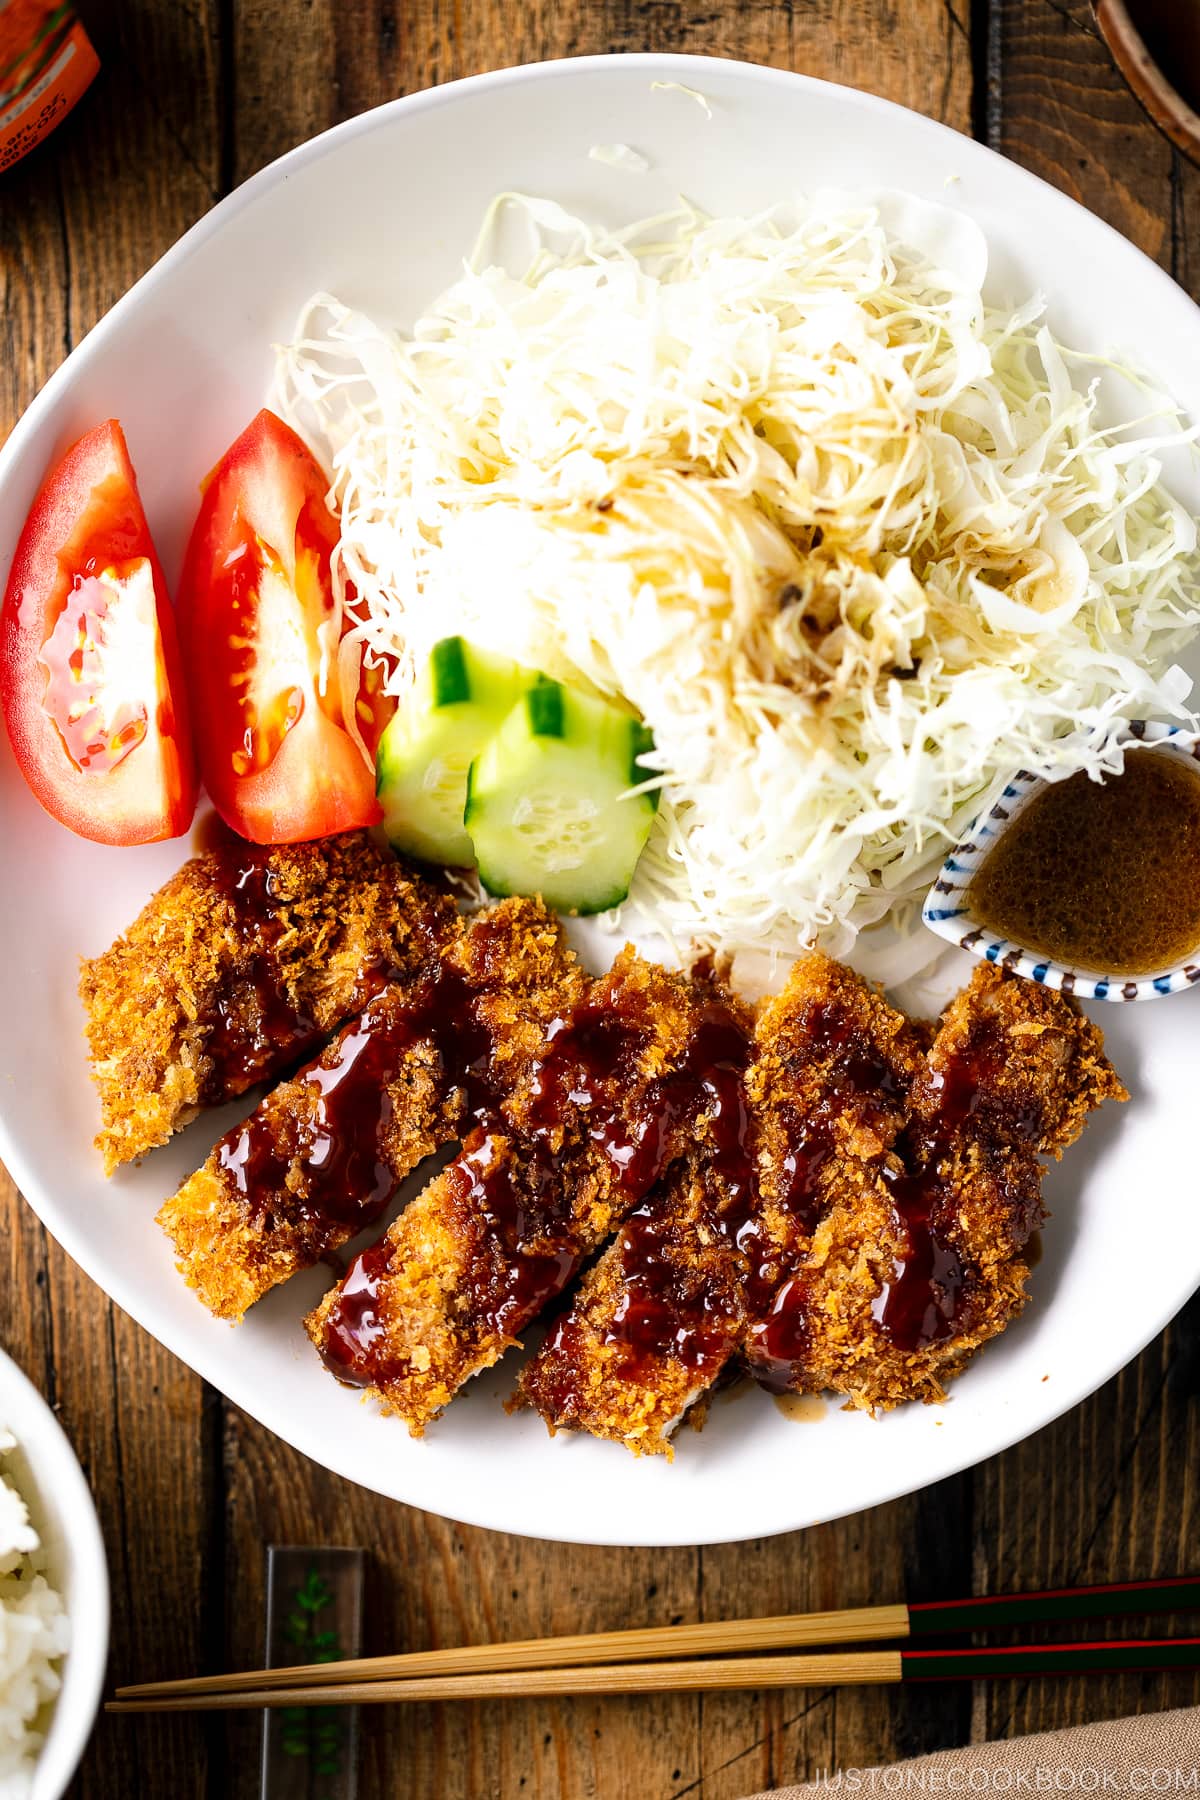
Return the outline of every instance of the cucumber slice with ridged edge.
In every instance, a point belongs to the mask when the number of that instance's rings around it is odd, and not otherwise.
[[[514,706],[521,693],[537,679],[536,672],[472,646],[460,637],[449,637],[436,643],[413,691],[390,722],[379,743],[376,759],[377,791],[384,813],[383,825],[394,848],[424,861],[466,867],[476,861],[473,846],[463,821],[469,765]]]
[[[543,677],[521,697],[470,768],[465,819],[483,884],[493,895],[538,894],[555,910],[587,914],[602,912],[625,898],[657,808],[657,793],[627,794],[648,776],[637,760],[653,745],[652,735],[643,723],[617,707]]]

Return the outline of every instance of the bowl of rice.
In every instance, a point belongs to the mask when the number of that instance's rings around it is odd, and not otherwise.
[[[109,1629],[109,1589],[103,1544],[92,1498],[70,1443],[46,1403],[19,1369],[0,1351],[0,1794],[7,1800],[56,1800],[66,1791],[92,1729],[106,1665]]]

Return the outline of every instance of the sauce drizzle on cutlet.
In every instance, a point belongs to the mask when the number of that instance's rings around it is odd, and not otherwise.
[[[578,1256],[569,1246],[549,1243],[538,1251],[525,1247],[528,1239],[537,1237],[537,1226],[526,1212],[527,1198],[515,1182],[505,1140],[481,1125],[467,1137],[460,1155],[445,1173],[449,1201],[468,1221],[481,1212],[497,1226],[504,1251],[476,1269],[471,1286],[462,1293],[471,1320],[500,1335],[517,1328],[562,1290],[578,1265]],[[346,1386],[382,1386],[403,1370],[407,1358],[391,1353],[379,1303],[379,1289],[390,1262],[391,1246],[386,1236],[355,1259],[327,1316],[320,1353],[327,1368]],[[552,1178],[552,1170],[547,1163],[534,1174],[538,1188]]]
[[[500,1097],[484,1078],[470,1107],[478,1127],[445,1173],[449,1204],[459,1210],[466,1230],[482,1214],[497,1228],[489,1257],[475,1259],[471,1281],[462,1294],[464,1316],[492,1331],[516,1330],[567,1285],[582,1254],[564,1200],[563,1177],[555,1165],[564,1129],[577,1125],[606,1158],[623,1198],[642,1199],[678,1151],[680,1129],[695,1130],[703,1116],[710,1120],[707,1136],[719,1161],[725,1157],[731,1187],[752,1185],[753,1173],[745,1150],[746,1110],[740,1087],[750,1040],[734,1009],[715,998],[703,1004],[680,1057],[665,1074],[644,1082],[637,1065],[652,1034],[636,1000],[619,989],[600,1002],[584,1002],[552,1021],[530,1079],[529,1128],[521,1135],[499,1118]],[[322,1351],[328,1366],[344,1381],[379,1386],[396,1370],[378,1340],[377,1282],[385,1264],[359,1259],[328,1314]],[[647,1305],[668,1308],[668,1275],[646,1237],[647,1284],[660,1286]],[[631,1335],[666,1329],[648,1314],[627,1321]]]
[[[301,1058],[322,1035],[314,1021],[293,1005],[288,995],[288,974],[278,949],[285,930],[278,908],[279,895],[266,851],[256,851],[251,845],[226,842],[205,857],[205,875],[211,887],[228,903],[232,926],[241,954],[235,979],[221,988],[216,999],[198,1015],[211,1068],[200,1098],[204,1104],[214,1103],[257,1082],[277,1071],[283,1057]]]
[[[643,1083],[636,1079],[636,1063],[649,1038],[649,1029],[633,1008],[622,1008],[620,996],[597,1003],[585,1003],[549,1027],[544,1054],[535,1068],[531,1085],[533,1136],[551,1143],[576,1108],[585,1114],[587,1133],[612,1165],[623,1194],[640,1200],[660,1177],[673,1155],[672,1146],[677,1127],[696,1123],[707,1104],[712,1108],[714,1134],[720,1130],[722,1070],[744,1068],[749,1038],[732,1008],[714,1000],[703,1006],[682,1054],[667,1073]]]
[[[948,1192],[939,1174],[936,1148],[926,1162],[927,1148],[904,1145],[905,1168],[898,1171],[886,1166],[882,1173],[888,1195],[907,1242],[906,1253],[896,1261],[891,1278],[872,1302],[872,1315],[900,1349],[911,1353],[954,1334],[966,1292],[966,1269],[959,1252],[939,1228],[939,1216]],[[907,1165],[916,1161],[915,1171]]]
[[[487,1331],[502,1334],[518,1328],[566,1285],[579,1261],[578,1254],[562,1231],[560,1189],[551,1160],[542,1154],[517,1163],[509,1137],[481,1126],[465,1141],[461,1155],[446,1171],[452,1200],[470,1219],[482,1212],[496,1228],[503,1254],[473,1265],[469,1282],[462,1289],[470,1318]]]
[[[818,1104],[804,1111],[785,1106],[787,1147],[780,1161],[774,1199],[800,1233],[799,1249],[803,1254],[823,1212],[823,1170],[837,1151],[837,1123],[853,1109],[869,1124],[877,1107],[896,1102],[904,1090],[893,1066],[842,1008],[821,1002],[807,1009],[803,1029],[808,1044],[831,1061],[830,1074]],[[802,1271],[780,1256],[778,1246],[754,1218],[749,1219],[739,1241],[748,1258],[747,1311],[753,1322],[750,1337],[755,1380],[772,1391],[785,1391],[807,1352],[809,1291]]]
[[[681,1251],[673,1236],[668,1195],[654,1196],[627,1220],[620,1238],[625,1295],[604,1333],[604,1342],[623,1346],[622,1373],[634,1375],[651,1360],[670,1355],[686,1369],[697,1369],[719,1353],[740,1310],[731,1292],[722,1291]],[[706,1020],[691,1041],[687,1080],[697,1083],[704,1097],[706,1168],[695,1177],[702,1185],[704,1223],[709,1233],[734,1248],[755,1204],[757,1189],[744,1077],[751,1046],[748,1034],[728,1016]]]
[[[1032,1099],[1006,1104],[995,1088],[1003,1066],[1003,1047],[994,1029],[981,1021],[964,1047],[931,1072],[930,1089],[936,1101],[931,1115],[913,1120],[895,1147],[902,1167],[886,1166],[882,1172],[889,1198],[908,1243],[908,1251],[873,1304],[873,1315],[901,1350],[913,1352],[954,1335],[968,1297],[968,1269],[946,1230],[957,1210],[944,1166],[970,1130],[984,1137],[1002,1123],[1002,1141],[1029,1149],[1041,1130],[1041,1111]],[[1005,1184],[1014,1174],[1013,1160],[1006,1157],[996,1164],[996,1179]]]
[[[286,911],[289,901],[270,862],[271,850],[249,844],[230,834],[203,858],[204,877],[213,891],[228,904],[231,932],[239,947],[238,965],[212,1002],[197,1014],[211,1068],[202,1101],[215,1104],[309,1055],[326,1032],[289,998],[294,977],[290,962],[309,948],[287,930]],[[359,1012],[397,974],[384,952],[359,967],[341,1012],[343,1017]],[[432,961],[440,944],[435,919],[419,907],[409,912],[412,939]]]
[[[708,1102],[702,1198],[692,1192],[688,1202],[707,1241],[723,1240],[734,1256],[728,1284],[712,1280],[676,1240],[669,1194],[652,1195],[627,1221],[618,1240],[624,1289],[619,1307],[605,1326],[602,1342],[622,1347],[621,1374],[652,1382],[654,1360],[671,1357],[686,1371],[697,1371],[727,1351],[732,1336],[746,1319],[754,1319],[755,1375],[765,1387],[786,1389],[807,1349],[809,1290],[802,1271],[781,1258],[761,1216],[751,1116],[743,1084],[752,1046],[745,1030],[726,1031],[695,1045],[690,1074],[706,1091]],[[832,1061],[831,1076],[817,1109],[786,1109],[789,1144],[780,1164],[774,1197],[807,1241],[821,1215],[821,1171],[836,1149],[836,1122],[852,1107],[868,1122],[877,1108],[895,1101],[903,1089],[892,1065],[839,1008],[812,1006],[804,1025],[808,1042]],[[570,1368],[583,1343],[570,1316],[558,1321],[540,1365],[553,1392],[545,1395],[558,1418],[572,1414]]]
[[[764,1235],[758,1213],[758,1184],[751,1119],[743,1082],[752,1047],[746,1031],[727,1022],[694,1045],[688,1079],[698,1080],[708,1096],[703,1224],[711,1238],[721,1237],[738,1256],[742,1303],[747,1314],[760,1319],[758,1378],[767,1386],[785,1379],[805,1352],[807,1291],[801,1274],[781,1272],[774,1247]],[[619,1239],[625,1290],[620,1307],[605,1327],[604,1342],[624,1347],[621,1369],[624,1375],[649,1374],[653,1359],[671,1356],[686,1370],[697,1370],[727,1347],[738,1300],[704,1277],[674,1242],[666,1197],[655,1196],[630,1217]],[[812,1044],[836,1058],[836,1072],[817,1114],[791,1113],[792,1137],[782,1164],[779,1200],[809,1236],[819,1217],[819,1173],[834,1148],[834,1122],[852,1103],[894,1099],[901,1089],[893,1068],[834,1007],[814,1006],[805,1026]],[[550,1342],[551,1356],[570,1359],[573,1322],[563,1319]],[[568,1394],[561,1378],[556,1391],[561,1402]]]
[[[296,1079],[312,1093],[311,1111],[293,1122],[294,1136],[281,1142],[272,1110],[259,1110],[218,1145],[218,1159],[248,1201],[288,1188],[299,1216],[367,1226],[377,1218],[395,1189],[397,1181],[383,1153],[382,1136],[391,1114],[388,1087],[410,1046],[423,1039],[433,1044],[448,1080],[463,1090],[469,1116],[486,1117],[497,1103],[491,1071],[493,1039],[475,1008],[479,990],[439,959],[430,964],[410,994],[385,986],[317,1061]],[[293,1160],[303,1169],[303,1182],[292,1186],[287,1179]]]
[[[359,1369],[367,1367],[372,1352],[386,1332],[378,1310],[379,1283],[389,1264],[391,1247],[386,1236],[356,1256],[345,1276],[338,1294],[338,1303],[327,1319],[320,1353],[327,1368],[345,1385],[367,1385],[369,1374],[359,1375]]]
[[[686,1369],[699,1369],[727,1343],[729,1328],[738,1318],[738,1308],[680,1250],[673,1237],[670,1218],[660,1207],[644,1206],[626,1223],[621,1240],[622,1268],[626,1286],[620,1304],[605,1328],[602,1341],[623,1347],[619,1367],[623,1375],[634,1376],[655,1359],[671,1356]]]

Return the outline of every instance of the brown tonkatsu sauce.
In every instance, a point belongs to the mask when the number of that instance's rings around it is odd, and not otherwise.
[[[931,1086],[935,1104],[909,1125],[895,1147],[900,1167],[889,1163],[882,1172],[888,1194],[909,1248],[873,1305],[873,1314],[900,1349],[912,1352],[955,1335],[968,1295],[970,1272],[950,1234],[958,1213],[958,1200],[947,1178],[948,1163],[971,1129],[986,1138],[994,1123],[981,1110],[985,1097],[998,1113],[994,1126],[1004,1144],[1028,1148],[1037,1142],[1042,1126],[1041,1113],[1031,1104],[998,1103],[995,1098],[1004,1050],[992,1027],[982,1024],[958,1053],[932,1072]],[[997,1183],[1016,1184],[1029,1165],[1019,1149],[996,1162]],[[1021,1197],[1014,1187],[1011,1198],[1015,1210]]]
[[[211,1065],[202,1101],[212,1105],[276,1075],[310,1055],[326,1033],[290,999],[296,953],[295,933],[289,927],[289,898],[272,866],[273,847],[253,844],[234,834],[214,810],[196,826],[195,841],[204,844],[203,877],[212,892],[227,903],[230,927],[241,951],[231,979],[218,990],[215,998],[197,1012],[195,1021],[203,1030],[205,1051]],[[384,955],[364,961],[345,1000],[343,1017],[359,1011],[397,973]],[[412,916],[413,938],[429,959],[435,956],[438,946],[428,920],[419,908]]]
[[[672,1141],[679,1126],[695,1123],[706,1108],[714,1120],[714,1134],[721,1130],[723,1071],[744,1066],[748,1050],[747,1034],[731,1009],[715,999],[705,1007],[683,1051],[666,1074],[643,1084],[633,1079],[637,1055],[646,1042],[646,1028],[610,1000],[600,1004],[586,1003],[549,1027],[545,1051],[533,1075],[531,1107],[534,1137],[551,1138],[569,1119],[572,1108],[582,1110],[588,1133],[612,1165],[623,1193],[634,1201],[646,1195],[673,1158]]]
[[[936,1145],[925,1145],[918,1139],[906,1147],[904,1170],[883,1169],[883,1177],[890,1199],[907,1241],[907,1251],[872,1306],[873,1315],[900,1349],[911,1352],[952,1335],[960,1312],[966,1283],[966,1270],[957,1248],[938,1226],[948,1197],[939,1173]]]
[[[1044,788],[1019,812],[984,860],[970,885],[970,907],[979,925],[1040,955],[1104,974],[1138,976],[1169,967],[1200,948],[1200,768],[1172,753],[1141,748],[1126,755],[1124,774],[1096,783],[1084,771]]]
[[[517,1331],[561,1291],[578,1265],[578,1250],[564,1230],[561,1214],[561,1190],[551,1158],[538,1150],[518,1161],[513,1152],[512,1134],[497,1121],[493,1129],[481,1126],[465,1140],[460,1156],[448,1168],[444,1177],[452,1192],[451,1204],[460,1207],[468,1223],[484,1213],[498,1232],[498,1254],[473,1266],[470,1278],[458,1291],[468,1302],[469,1317],[487,1333],[504,1334]]]
[[[976,1108],[982,1084],[994,1075],[994,1044],[982,1033],[974,1044],[936,1075],[937,1117],[910,1127],[901,1142],[902,1165],[887,1176],[888,1192],[909,1248],[876,1305],[876,1319],[902,1349],[915,1350],[953,1334],[964,1300],[968,1272],[944,1229],[955,1206],[938,1173],[955,1135]],[[762,1232],[750,1117],[742,1083],[751,1045],[730,1039],[727,1059],[708,1076],[715,1103],[709,1113],[711,1150],[705,1221],[710,1238],[723,1237],[739,1254],[738,1302],[744,1319],[754,1319],[754,1377],[767,1388],[786,1387],[807,1355],[809,1289],[803,1268],[781,1273],[774,1245]],[[605,1341],[624,1345],[623,1373],[635,1376],[658,1358],[670,1355],[686,1369],[699,1369],[727,1348],[738,1323],[731,1311],[731,1293],[697,1276],[686,1258],[673,1253],[671,1214],[653,1196],[628,1219],[620,1240],[627,1297],[606,1330]],[[819,1007],[806,1024],[809,1040],[832,1056],[831,1078],[819,1110],[793,1111],[776,1199],[808,1239],[821,1215],[821,1171],[836,1150],[838,1121],[852,1106],[870,1117],[872,1100],[892,1103],[901,1091],[894,1067],[834,1009]],[[554,1340],[565,1351],[573,1322],[563,1319]],[[1033,1134],[1035,1121],[1007,1120],[1018,1136]]]
[[[831,1058],[831,1076],[818,1108],[789,1112],[787,1149],[781,1163],[777,1199],[807,1240],[815,1230],[822,1212],[822,1170],[837,1150],[837,1122],[853,1107],[870,1115],[870,1100],[893,1101],[901,1091],[894,1069],[835,1007],[813,1007],[805,1023],[808,1040]],[[758,1227],[752,1218],[740,1235],[739,1244],[749,1258],[747,1289],[749,1315],[757,1321],[753,1333],[755,1377],[766,1388],[786,1387],[807,1354],[809,1291],[803,1270],[794,1270],[780,1283],[772,1257],[772,1244],[760,1244]]]
[[[652,1198],[630,1216],[621,1237],[622,1268],[627,1288],[626,1298],[606,1330],[606,1341],[624,1346],[623,1371],[629,1375],[654,1358],[673,1356],[686,1368],[699,1368],[720,1351],[740,1310],[732,1291],[720,1289],[677,1252],[670,1214]],[[756,1173],[750,1145],[750,1118],[742,1081],[750,1049],[749,1037],[736,1022],[710,1021],[698,1033],[697,1051],[714,1057],[700,1078],[708,1099],[706,1135],[705,1218],[711,1234],[736,1245],[757,1200]]]
[[[245,956],[236,978],[197,1018],[205,1033],[205,1048],[212,1065],[209,1089],[201,1095],[206,1104],[218,1101],[276,1073],[291,1059],[299,1060],[321,1037],[315,1022],[294,1007],[288,999],[286,973],[277,951],[284,931],[267,851],[230,839],[207,854],[205,872],[210,886],[227,902]]]
[[[583,1003],[551,1023],[530,1083],[529,1125],[521,1134],[499,1116],[500,1098],[486,1081],[475,1091],[477,1130],[444,1176],[466,1217],[482,1211],[498,1229],[494,1255],[480,1260],[462,1297],[465,1315],[495,1330],[515,1332],[567,1285],[583,1253],[571,1220],[564,1176],[555,1168],[561,1133],[576,1117],[613,1170],[619,1191],[630,1203],[643,1199],[676,1154],[680,1128],[691,1131],[707,1116],[718,1158],[727,1136],[732,1147],[745,1122],[739,1082],[749,1043],[734,1010],[715,998],[704,1009],[680,1057],[662,1077],[643,1083],[635,1071],[649,1032],[637,1009],[610,995],[603,1004]],[[357,1260],[327,1320],[323,1352],[327,1364],[343,1381],[378,1386],[391,1374],[377,1312],[378,1285],[387,1267],[386,1239]]]
[[[385,1236],[358,1255],[350,1266],[338,1295],[337,1304],[326,1321],[324,1337],[320,1348],[322,1359],[333,1374],[346,1385],[367,1385],[372,1377],[359,1371],[369,1369],[375,1347],[385,1333],[378,1311],[378,1289],[389,1263],[391,1248]]]
[[[365,1227],[377,1218],[398,1184],[382,1153],[382,1135],[391,1106],[388,1088],[409,1049],[423,1038],[434,1046],[448,1083],[464,1091],[467,1115],[486,1118],[498,1101],[491,1080],[492,1035],[477,1014],[478,990],[445,963],[435,959],[410,994],[385,985],[317,1062],[297,1077],[313,1094],[311,1114],[299,1124],[296,1142],[281,1142],[271,1113],[257,1112],[218,1145],[219,1162],[247,1198],[284,1191],[292,1158],[301,1159],[305,1177],[303,1188],[293,1193],[293,1204],[306,1216]]]
[[[245,852],[252,848],[250,842],[242,837],[227,824],[215,808],[210,808],[196,816],[191,833],[191,846],[194,855],[205,855],[222,850]]]
[[[749,1137],[750,1123],[743,1082],[751,1047],[749,1034],[731,1010],[715,1000],[694,1031],[682,1064],[661,1082],[652,1084],[637,1112],[646,1123],[658,1119],[656,1127],[642,1131],[637,1162],[624,1162],[641,1184],[656,1179],[665,1158],[667,1118],[696,1120],[704,1111],[706,1168],[697,1178],[704,1183],[706,1223],[731,1245],[751,1215],[757,1191]],[[656,1359],[671,1356],[687,1369],[699,1369],[729,1343],[741,1315],[734,1283],[724,1292],[678,1251],[669,1203],[670,1189],[651,1194],[628,1218],[617,1240],[627,1291],[622,1304],[605,1329],[604,1343],[620,1347],[620,1371],[627,1379],[649,1374]],[[546,1343],[557,1351],[543,1377],[542,1396],[559,1418],[572,1416],[575,1371],[583,1352],[579,1324],[568,1314],[558,1319]]]
[[[547,1159],[523,1166],[519,1182],[506,1142],[481,1125],[466,1138],[460,1155],[443,1174],[451,1189],[450,1204],[460,1206],[467,1220],[483,1212],[498,1229],[497,1253],[477,1269],[470,1294],[470,1317],[488,1332],[516,1331],[562,1291],[578,1265],[578,1253],[565,1243],[555,1245],[552,1225],[538,1203],[551,1200],[553,1168]],[[392,1354],[379,1309],[379,1289],[389,1267],[392,1245],[386,1236],[356,1258],[326,1319],[321,1355],[326,1365],[345,1385],[381,1386],[400,1372],[405,1360]],[[540,1227],[550,1222],[549,1237]]]
[[[709,1201],[703,1218],[710,1238],[723,1237],[739,1254],[739,1303],[745,1318],[754,1319],[755,1377],[764,1387],[786,1386],[807,1354],[809,1291],[802,1268],[781,1275],[773,1243],[762,1235],[751,1123],[742,1081],[751,1045],[729,1041],[728,1059],[709,1076],[715,1102],[710,1111]],[[982,1040],[971,1058],[961,1057],[938,1075],[940,1110],[936,1125],[908,1135],[905,1149],[913,1164],[889,1182],[889,1194],[911,1248],[878,1303],[879,1322],[903,1348],[915,1350],[952,1333],[965,1287],[965,1271],[956,1251],[938,1228],[937,1203],[946,1199],[935,1173],[950,1138],[975,1107],[980,1084],[992,1069]],[[686,1258],[673,1253],[671,1217],[653,1196],[628,1219],[620,1241],[627,1295],[604,1337],[625,1347],[623,1373],[635,1375],[656,1358],[670,1355],[686,1369],[700,1368],[727,1348],[736,1325],[727,1291],[697,1276]],[[893,1102],[901,1090],[894,1068],[838,1011],[819,1006],[806,1024],[810,1041],[831,1055],[833,1073],[819,1110],[792,1113],[788,1147],[782,1160],[776,1198],[807,1239],[815,1229],[821,1213],[821,1170],[836,1150],[837,1121],[851,1106],[870,1115],[872,1101]],[[572,1321],[562,1320],[555,1339],[564,1350]]]
[[[627,1296],[606,1328],[605,1342],[621,1347],[621,1372],[634,1378],[666,1355],[695,1371],[729,1351],[753,1319],[754,1377],[767,1388],[787,1387],[806,1357],[809,1297],[804,1267],[780,1268],[776,1245],[762,1227],[752,1118],[744,1086],[753,1043],[737,1011],[714,995],[670,1071],[646,1083],[636,1074],[649,1030],[637,1007],[610,995],[603,1003],[584,1002],[553,1022],[532,1076],[527,1124],[521,1133],[502,1118],[487,1075],[487,1046],[472,1037],[469,1013],[449,1006],[436,1027],[440,1049],[468,1084],[474,1130],[442,1178],[468,1232],[484,1217],[495,1237],[487,1257],[477,1258],[462,1298],[464,1315],[493,1331],[514,1334],[567,1286],[585,1251],[569,1213],[570,1162],[560,1165],[562,1128],[575,1126],[606,1159],[626,1200],[635,1206],[618,1238]],[[876,1319],[902,1349],[917,1349],[953,1334],[966,1296],[969,1274],[947,1232],[956,1210],[943,1168],[956,1136],[976,1111],[983,1084],[994,1077],[996,1045],[986,1031],[934,1076],[932,1115],[911,1122],[888,1166],[887,1189],[909,1248],[875,1306]],[[873,1102],[892,1103],[901,1089],[895,1070],[836,1010],[817,1008],[808,1024],[809,1037],[831,1054],[831,1077],[819,1110],[795,1114],[777,1199],[810,1238],[821,1211],[819,1174],[837,1146],[836,1121],[852,1107],[869,1120]],[[378,1308],[391,1250],[386,1238],[357,1258],[326,1321],[323,1358],[343,1382],[384,1387],[397,1373]],[[703,1144],[704,1224],[730,1251],[730,1280],[714,1282],[677,1250],[670,1206],[655,1186],[679,1153],[681,1131]],[[577,1325],[568,1314],[551,1332],[563,1369],[559,1411],[569,1407]],[[1005,1117],[1005,1128],[1019,1137],[1036,1135],[1037,1121]]]
[[[727,1296],[671,1252],[670,1222],[657,1208],[640,1208],[628,1223],[622,1238],[622,1260],[628,1290],[604,1333],[604,1342],[622,1346],[621,1371],[630,1377],[656,1359],[670,1356],[688,1370],[701,1367],[722,1348],[739,1314]]]

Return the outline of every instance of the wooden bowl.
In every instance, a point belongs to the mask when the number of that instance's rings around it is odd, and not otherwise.
[[[1097,26],[1133,94],[1167,137],[1192,160],[1200,164],[1200,115],[1192,101],[1200,106],[1200,9],[1190,0],[1092,0]]]

